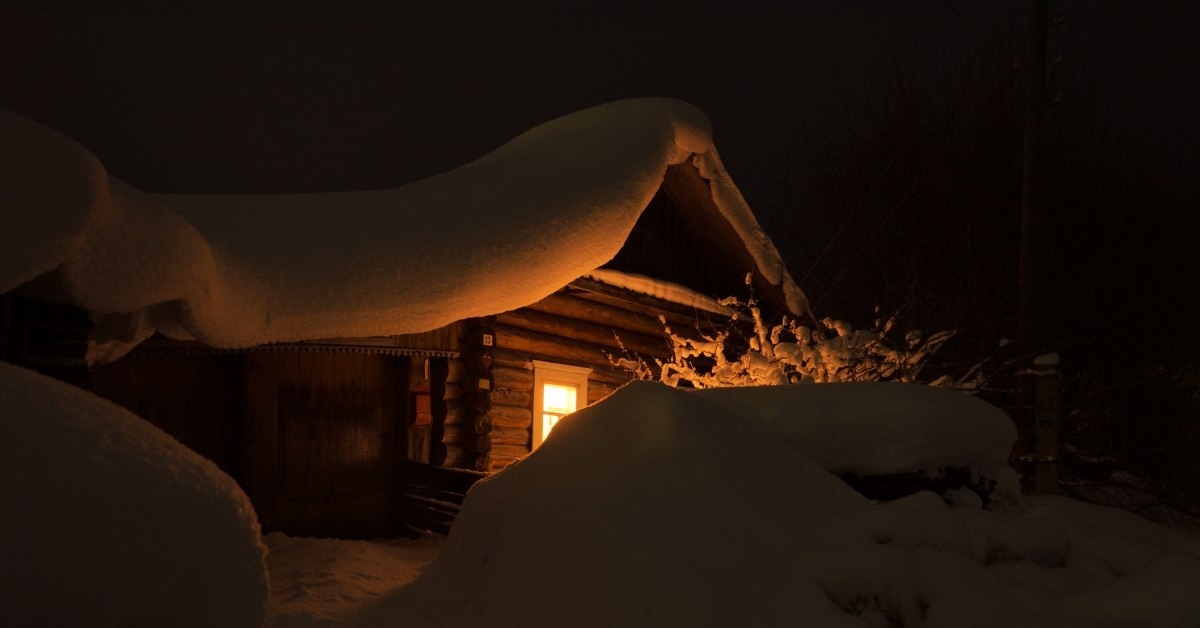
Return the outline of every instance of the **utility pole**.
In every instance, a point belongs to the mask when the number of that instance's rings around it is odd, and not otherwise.
[[[1046,81],[1048,0],[1031,0],[1027,95],[1024,141],[1018,280],[1018,314],[1017,345],[1018,354],[1022,359],[1045,351],[1045,282],[1047,250],[1044,222],[1043,191],[1044,127],[1046,100]],[[1032,364],[1022,364],[1018,380],[1018,404],[1021,408],[1021,418],[1018,422],[1019,431],[1033,435],[1034,490],[1038,493],[1058,493],[1058,471],[1057,448],[1058,434],[1057,389],[1049,391],[1044,378],[1039,378]],[[1046,393],[1056,395],[1052,404],[1045,397]]]

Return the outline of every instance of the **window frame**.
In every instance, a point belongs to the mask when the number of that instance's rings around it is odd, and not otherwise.
[[[587,406],[588,378],[593,369],[589,367],[583,367],[537,360],[532,360],[534,377],[533,413],[531,431],[531,451],[536,449],[545,439],[548,433],[544,426],[544,385],[549,384],[567,386],[576,388],[576,411]]]

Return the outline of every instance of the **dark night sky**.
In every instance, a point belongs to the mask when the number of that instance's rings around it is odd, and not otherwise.
[[[625,97],[658,95],[682,98],[702,107],[713,120],[717,143],[736,178],[770,177],[775,157],[788,148],[797,129],[836,106],[838,91],[854,92],[888,71],[894,59],[977,43],[1009,25],[1024,32],[1026,3],[982,0],[932,0],[805,3],[759,2],[751,9],[718,2],[514,2],[499,10],[483,2],[336,13],[293,7],[287,12],[171,9],[102,11],[71,9],[4,11],[0,20],[0,104],[68,133],[101,157],[114,174],[150,191],[300,191],[392,186],[448,170],[477,157],[533,125],[583,107]],[[1071,18],[1071,29],[1052,29],[1049,48],[1088,66],[1113,102],[1169,141],[1190,145],[1195,141],[1200,48],[1194,35],[1198,2],[1052,1],[1052,10]]]

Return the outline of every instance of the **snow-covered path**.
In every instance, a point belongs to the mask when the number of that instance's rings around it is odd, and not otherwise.
[[[366,606],[415,580],[421,568],[435,558],[443,539],[435,536],[413,540],[404,539],[371,541],[295,538],[273,532],[262,539],[268,548],[267,565],[271,585],[266,628],[330,628],[352,625]]]

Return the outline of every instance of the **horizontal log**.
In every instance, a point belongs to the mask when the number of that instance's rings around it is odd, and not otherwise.
[[[505,366],[498,366],[492,369],[492,375],[496,389],[507,389],[517,391],[531,391],[533,387],[533,375],[532,371],[525,368],[516,368]]]
[[[500,341],[508,348],[525,353],[533,357],[549,358],[550,360],[572,364],[582,364],[594,368],[608,364],[607,354],[618,353],[611,348],[581,341],[572,341],[553,335],[510,326],[498,324],[497,329]]]
[[[499,428],[493,428],[490,434],[493,446],[500,445],[515,445],[526,446],[530,443],[531,435],[530,431],[526,429],[497,427]]]
[[[615,392],[619,386],[603,382],[593,381],[589,380],[588,391],[588,405],[591,405],[605,398]]]
[[[442,441],[455,441],[459,440],[456,435],[464,432],[469,433],[485,433],[491,430],[492,424],[492,420],[490,412],[484,413],[478,413],[467,411],[462,413],[460,420],[453,424],[447,424],[441,427]]]
[[[480,419],[486,424],[480,428],[485,431],[476,431],[475,425],[459,425],[447,426],[443,438],[443,443],[463,443],[465,448],[467,443],[476,437],[489,434],[494,431],[490,417],[486,415],[481,415]]]
[[[528,407],[519,408],[496,404],[493,405],[489,412],[494,429],[498,427],[530,429],[532,422],[532,410]]]
[[[661,337],[664,332],[662,323],[658,318],[657,314],[648,312],[644,307],[633,309],[627,305],[608,303],[583,298],[576,294],[559,292],[551,295],[526,308],[603,325],[615,330],[632,332],[655,338]],[[690,324],[684,326],[690,328]]]
[[[474,412],[465,405],[459,400],[443,401],[445,408],[445,413],[443,423],[445,425],[451,425],[460,424],[471,419]]]
[[[458,444],[444,444],[445,452],[445,457],[440,466],[456,468],[462,468],[470,464],[474,457]]]
[[[493,368],[507,367],[526,370],[531,372],[532,368],[532,362],[528,354],[505,347],[498,347],[494,349],[494,354],[496,361],[496,366]]]
[[[530,450],[528,446],[510,445],[494,445],[491,453],[498,458],[505,458],[514,459],[521,458],[529,454]]]
[[[631,373],[621,368],[605,365],[600,367],[594,367],[593,372],[588,375],[589,382],[599,382],[617,387],[619,387],[629,382],[634,377]]]
[[[489,452],[492,447],[492,443],[490,434],[472,434],[462,433],[462,440],[452,443],[457,445],[470,454],[484,454]],[[452,441],[447,441],[448,450]]]
[[[606,325],[539,311],[531,308],[522,308],[496,316],[498,325],[506,325],[558,336],[573,342],[584,341],[609,348],[612,353],[620,352],[622,345],[626,350],[662,357],[671,353],[669,341],[661,329],[653,335],[624,330],[618,331]]]
[[[532,408],[533,393],[529,391],[518,391],[507,389],[498,389],[491,394],[491,398],[493,405],[502,405],[521,408]]]
[[[532,360],[536,359],[554,362],[564,362],[564,357],[530,351],[522,344],[522,348],[500,347],[495,350],[498,365],[510,366],[516,368],[532,369]],[[618,385],[622,385],[630,380],[631,376],[627,371],[609,365],[606,357],[602,355],[600,361],[586,364],[593,369],[588,379]],[[553,345],[559,345],[563,340],[552,336],[546,336]],[[536,332],[524,332],[528,334],[536,334]]]
[[[571,282],[571,287],[581,290],[572,294],[578,298],[640,313],[657,319],[660,315],[665,318],[674,331],[677,326],[681,329],[695,329],[697,325],[702,329],[715,327],[719,329],[728,325],[730,318],[719,314],[693,308],[629,290],[605,284],[586,278],[581,278]]]
[[[444,384],[443,399],[448,401],[461,399],[463,395],[463,391],[461,385],[457,383],[447,382]]]

